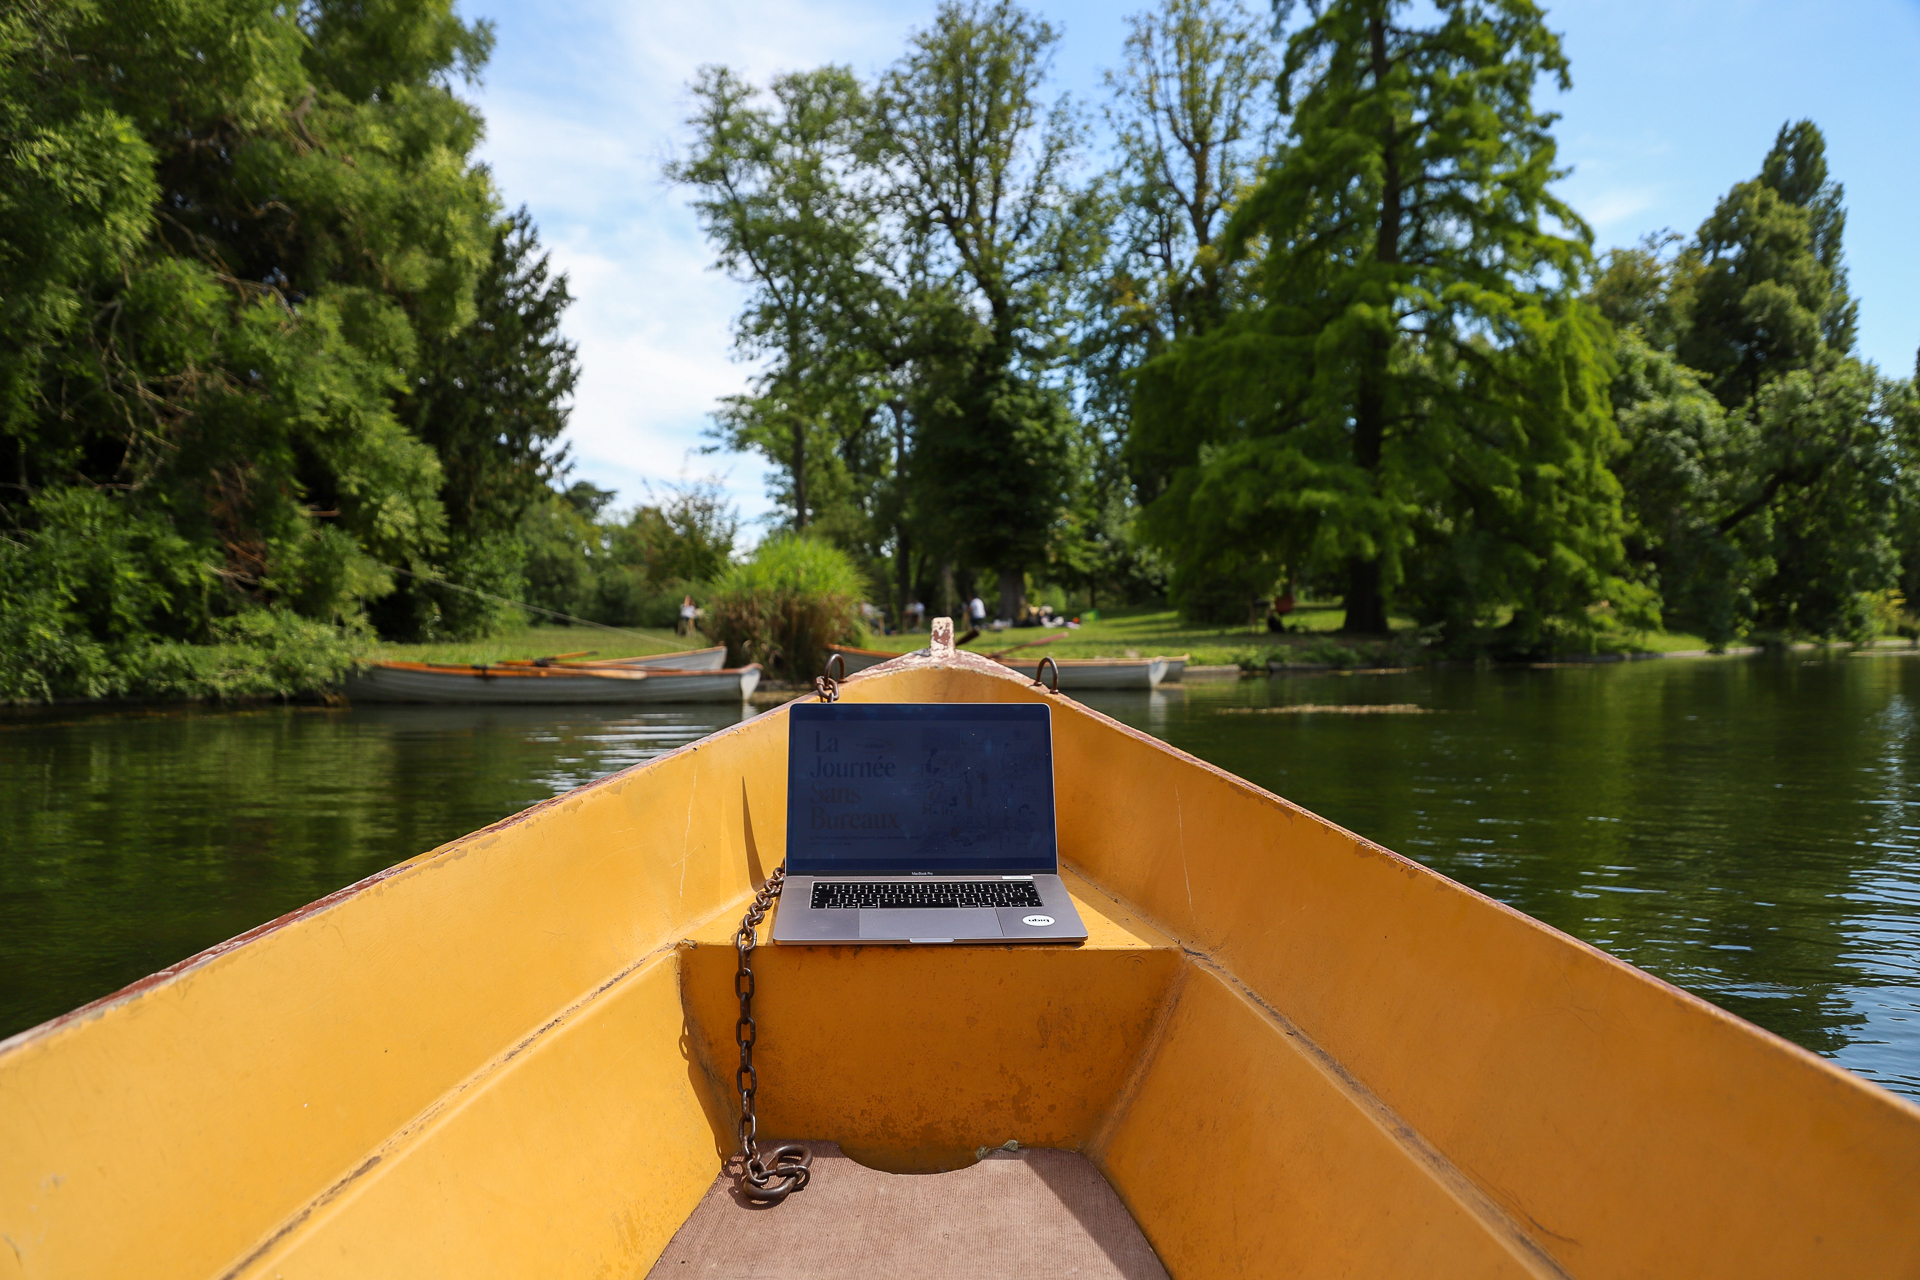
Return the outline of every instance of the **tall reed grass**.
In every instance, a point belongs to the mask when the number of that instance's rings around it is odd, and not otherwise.
[[[860,636],[859,607],[866,585],[859,569],[843,551],[813,536],[786,534],[763,541],[748,561],[730,566],[716,579],[708,598],[702,628],[712,641],[727,645],[729,666],[759,661],[775,679],[808,680],[822,671],[829,645],[856,642]]]

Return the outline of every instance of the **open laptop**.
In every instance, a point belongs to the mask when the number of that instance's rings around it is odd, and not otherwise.
[[[781,943],[928,943],[1085,940],[1086,931],[1058,875],[1050,707],[1036,703],[861,704],[801,702],[790,709],[786,885],[780,898],[771,937]]]

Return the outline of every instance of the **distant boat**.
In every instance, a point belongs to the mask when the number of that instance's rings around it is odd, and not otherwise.
[[[1167,665],[1162,679],[1162,683],[1175,683],[1181,681],[1189,659],[1189,655],[1165,658]]]
[[[1166,677],[1171,660],[1164,657],[1138,659],[1055,659],[1059,674],[1058,686],[1061,691],[1128,689],[1151,689],[1158,686]],[[1001,664],[1025,676],[1037,678],[1046,658],[1028,660],[999,659]],[[1177,660],[1184,669],[1186,660],[1183,656]],[[1051,671],[1046,677],[1051,684]]]
[[[758,663],[735,669],[684,670],[562,666],[467,665],[385,662],[358,668],[345,680],[345,691],[350,701],[375,703],[594,704],[742,702],[755,690],[762,674]]]
[[[609,659],[581,660],[565,657],[546,659],[510,659],[496,665],[519,667],[524,666],[556,667],[568,669],[668,669],[680,671],[715,671],[723,669],[726,655],[725,645],[707,648],[650,655]]]
[[[900,657],[901,653],[880,651],[846,646],[834,645],[829,647],[829,654],[838,655],[844,660],[846,673],[850,675],[887,661]]]

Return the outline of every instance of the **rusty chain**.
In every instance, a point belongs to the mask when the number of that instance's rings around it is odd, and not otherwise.
[[[734,938],[739,962],[734,984],[740,1011],[735,1033],[740,1056],[736,1077],[741,1102],[739,1128],[741,1169],[739,1191],[747,1200],[774,1205],[807,1185],[811,1155],[807,1148],[797,1143],[783,1144],[763,1158],[757,1148],[757,1121],[755,1111],[757,1074],[752,1057],[758,1031],[751,1012],[755,988],[750,955],[757,945],[757,928],[784,887],[785,869],[782,863],[758,891]]]
[[[751,1014],[755,984],[750,955],[758,945],[757,928],[785,886],[784,862],[759,889],[734,938],[738,959],[735,988],[740,1010],[735,1032],[740,1058],[736,1079],[741,1101],[739,1128],[741,1169],[739,1189],[744,1198],[763,1204],[776,1204],[809,1183],[811,1155],[806,1146],[796,1143],[783,1144],[764,1159],[757,1150],[757,1119],[755,1109],[758,1082],[752,1054],[757,1040],[757,1026]],[[839,681],[827,674],[815,679],[815,691],[823,703],[837,701]]]

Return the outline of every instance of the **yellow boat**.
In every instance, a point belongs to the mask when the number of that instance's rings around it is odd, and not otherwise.
[[[828,1143],[817,1166],[861,1167],[882,1226],[939,1239],[941,1187],[1012,1185],[1009,1170],[1057,1178],[1054,1206],[1091,1204],[1066,1166],[1096,1171],[1152,1251],[1107,1255],[1108,1274],[1202,1277],[1847,1277],[1920,1275],[1920,1108],[1615,959],[989,661],[945,648],[893,660],[845,683],[848,701],[1049,701],[1054,708],[1059,836],[1069,885],[1091,936],[1083,946],[760,947],[756,960],[760,1132]],[[714,1188],[736,1144],[734,934],[747,901],[783,858],[787,716],[777,709],[420,856],[0,1045],[0,1277],[506,1277],[787,1274],[764,1252],[754,1269],[688,1265],[687,1253],[728,1237],[776,1240],[832,1204],[831,1175],[772,1209],[740,1209]],[[1054,1275],[1045,1238],[1023,1236],[1024,1267],[973,1266],[977,1274]],[[1041,1149],[1028,1164],[996,1163],[1007,1143]],[[957,1273],[928,1255],[913,1275]]]

